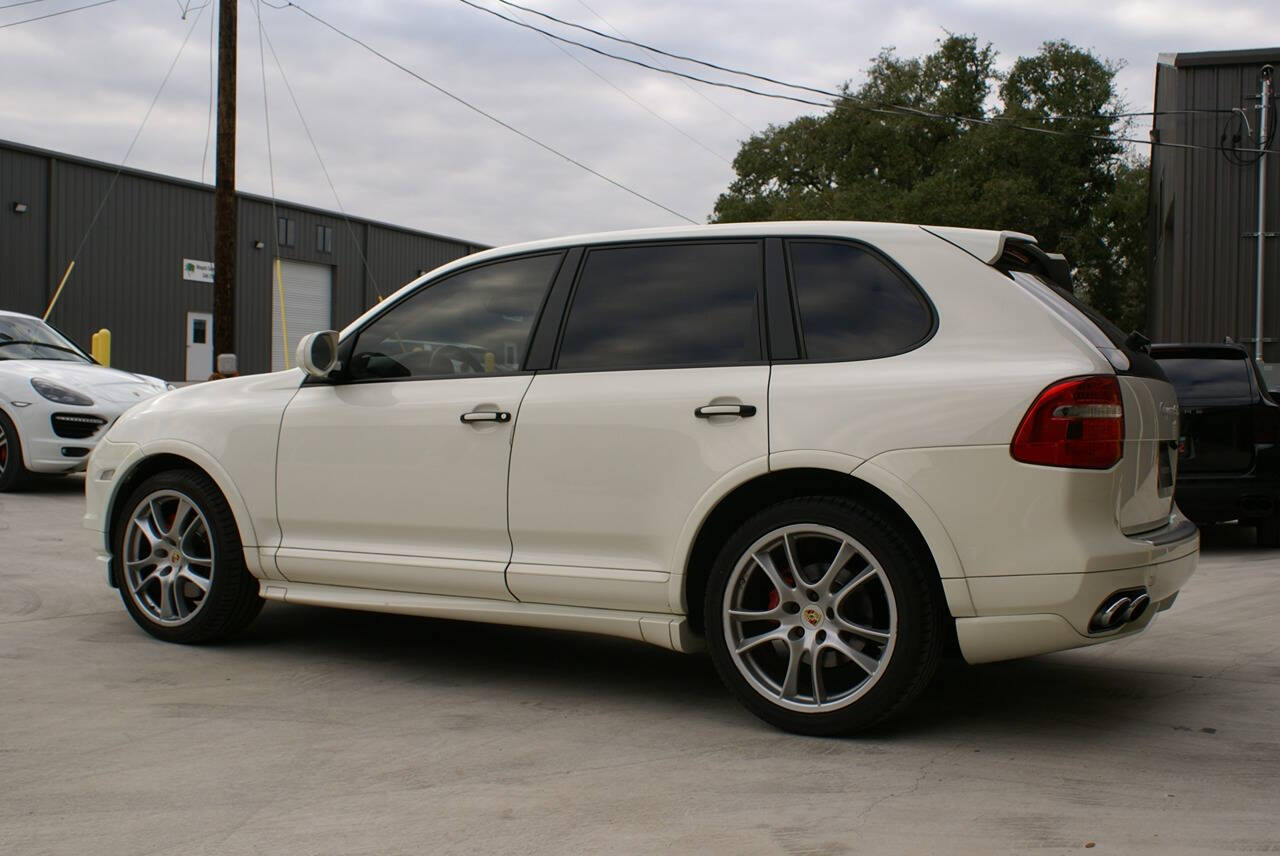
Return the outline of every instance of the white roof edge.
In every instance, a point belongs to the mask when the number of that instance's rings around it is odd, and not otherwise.
[[[994,264],[1003,254],[1007,240],[1012,239],[1036,243],[1036,239],[1028,234],[1012,231],[999,231],[951,227],[923,226],[921,228],[958,247],[986,264]]]

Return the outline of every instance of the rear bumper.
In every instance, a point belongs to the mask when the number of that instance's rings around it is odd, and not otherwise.
[[[968,581],[977,616],[956,619],[957,634],[964,658],[972,664],[1017,658],[1092,645],[1133,636],[1148,628],[1158,613],[1169,607],[1198,564],[1199,533],[1191,528],[1190,534],[1165,543],[1178,548],[1179,558],[1117,570],[1070,574],[1045,574],[972,578]],[[1101,603],[1114,592],[1144,588],[1150,596],[1153,605],[1138,619],[1113,630],[1094,633],[1089,630],[1090,620]],[[1178,533],[1174,525],[1166,535]]]

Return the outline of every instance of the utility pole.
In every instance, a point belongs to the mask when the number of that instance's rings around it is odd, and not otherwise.
[[[237,233],[237,205],[235,192],[237,31],[237,0],[219,0],[218,91],[214,213],[214,352],[218,359],[218,370],[222,371],[221,355],[236,353],[235,312]]]
[[[1258,363],[1264,362],[1264,275],[1266,248],[1267,149],[1270,143],[1268,128],[1270,117],[1271,102],[1273,97],[1272,66],[1266,65],[1261,69],[1260,97],[1258,177],[1258,214],[1255,313],[1255,358]]]

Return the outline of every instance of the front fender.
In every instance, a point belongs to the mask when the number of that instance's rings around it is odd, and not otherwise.
[[[109,444],[113,446],[128,446],[132,449],[116,466],[111,488],[99,525],[102,530],[106,550],[110,551],[109,523],[113,518],[119,503],[127,499],[120,487],[129,483],[134,472],[147,461],[161,455],[169,455],[184,459],[207,474],[215,483],[225,498],[232,512],[242,544],[246,566],[255,577],[278,578],[270,561],[263,561],[260,556],[260,547],[275,548],[275,544],[263,544],[255,525],[249,507],[235,482],[217,459],[205,449],[188,441],[170,438],[152,440],[143,444]],[[94,482],[105,464],[96,451],[85,482]]]

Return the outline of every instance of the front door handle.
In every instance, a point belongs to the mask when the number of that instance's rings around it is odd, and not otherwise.
[[[480,422],[492,422],[505,423],[510,421],[512,415],[508,412],[502,411],[472,411],[461,414],[460,421],[465,424]]]
[[[694,415],[699,418],[709,418],[715,416],[730,416],[749,417],[755,415],[757,409],[754,405],[738,404],[711,404],[701,406],[695,409]]]

